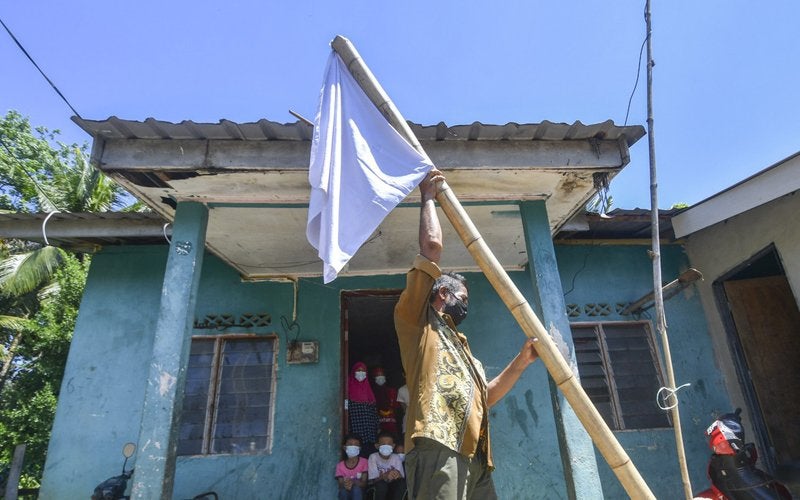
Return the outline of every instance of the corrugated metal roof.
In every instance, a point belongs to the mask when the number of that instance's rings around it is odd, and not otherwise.
[[[87,248],[118,245],[143,245],[166,244],[166,239],[171,233],[171,227],[165,226],[167,222],[160,215],[150,212],[81,212],[77,213],[12,213],[0,214],[0,238],[14,238],[43,243],[45,233],[49,243],[61,248],[87,250]]]
[[[49,218],[49,222],[62,221],[85,221],[90,222],[99,220],[120,221],[138,221],[144,221],[167,222],[159,215],[152,212],[56,212]],[[21,212],[14,213],[4,213],[0,214],[0,221],[6,222],[17,221],[42,221],[49,216],[48,212],[33,213]]]
[[[588,230],[560,230],[553,239],[557,241],[570,240],[584,240],[651,239],[651,210],[637,208],[635,209],[614,209],[608,213],[606,218],[596,213],[584,212],[579,215],[588,225]],[[659,230],[661,239],[667,241],[675,241],[672,225],[672,217],[683,209],[666,209],[659,211]]]
[[[256,122],[238,123],[224,119],[217,123],[196,123],[192,121],[173,123],[149,118],[143,121],[124,120],[113,116],[105,120],[89,120],[73,117],[73,121],[92,136],[107,139],[245,140],[252,141],[278,140],[283,141],[311,141],[313,127],[301,121],[293,123],[279,123],[263,119]],[[436,125],[422,125],[409,122],[413,132],[420,141],[441,141],[446,140],[467,141],[500,141],[504,140],[519,141],[537,140],[550,141],[575,140],[617,140],[623,137],[629,147],[646,134],[641,125],[618,126],[611,120],[596,124],[586,125],[578,121],[571,124],[550,122],[546,120],[540,123],[493,125],[476,122],[472,124],[449,126],[442,122]]]
[[[76,246],[97,245],[101,246],[127,244],[166,244],[166,239],[163,235],[165,220],[155,213],[127,212],[105,212],[101,213],[55,213],[48,221],[48,238],[52,244],[68,248]],[[646,209],[614,209],[607,219],[595,213],[584,212],[579,216],[584,218],[588,225],[588,230],[577,231],[564,229],[554,236],[554,241],[601,239],[650,239],[650,211]],[[3,229],[9,224],[42,224],[48,213],[9,213],[0,215],[0,238],[16,237]],[[674,241],[671,219],[681,209],[659,210],[661,238],[667,241]],[[37,230],[36,235],[25,239],[42,242],[41,234]],[[113,226],[103,225],[102,230],[98,230],[98,225],[107,221],[113,222]],[[66,237],[58,234],[64,232],[62,228],[69,228],[70,235]],[[171,229],[166,228],[167,234],[171,234]],[[136,228],[143,228],[137,234]]]

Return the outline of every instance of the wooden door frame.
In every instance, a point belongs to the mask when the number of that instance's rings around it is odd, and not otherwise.
[[[348,423],[349,416],[348,411],[344,406],[344,401],[348,398],[347,389],[347,383],[350,369],[349,350],[349,308],[348,299],[352,297],[358,297],[381,296],[390,295],[399,296],[402,289],[391,288],[389,289],[340,290],[340,316],[341,320],[340,349],[340,357],[341,361],[340,372],[340,399],[342,406],[342,410],[340,424],[341,435],[344,436],[347,432]]]
[[[763,464],[769,473],[774,474],[777,467],[775,458],[769,449],[773,444],[768,431],[762,408],[757,396],[756,388],[749,374],[749,369],[744,351],[724,287],[724,283],[739,274],[753,263],[772,253],[776,255],[778,261],[781,265],[781,273],[785,278],[785,273],[775,244],[771,244],[755,254],[716,279],[712,284],[712,289],[726,334],[727,342],[732,353],[732,360],[740,387],[746,403],[750,408],[751,425],[755,434],[756,445]]]

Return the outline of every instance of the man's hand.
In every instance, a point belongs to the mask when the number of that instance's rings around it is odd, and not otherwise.
[[[534,362],[539,357],[538,352],[536,348],[538,341],[537,339],[529,338],[523,345],[520,351],[520,359],[526,366]]]
[[[433,168],[421,182],[419,186],[421,194],[421,200],[423,203],[429,200],[435,199],[437,192],[437,183],[445,181],[445,178],[441,171]]]
[[[353,485],[353,481],[351,478],[347,477],[343,478],[343,484],[346,490],[349,491],[351,490]]]
[[[487,390],[488,394],[487,401],[489,407],[491,407],[499,401],[513,386],[517,381],[525,369],[539,357],[536,348],[537,339],[528,339],[523,345],[520,351],[504,370],[488,384]]]

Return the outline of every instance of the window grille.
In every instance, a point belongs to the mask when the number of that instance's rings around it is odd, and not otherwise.
[[[209,337],[193,337],[186,378],[182,412],[179,427],[178,455],[233,454],[262,452],[271,450],[276,359],[276,338],[272,336],[236,335],[225,335]]]
[[[656,392],[664,384],[654,340],[648,322],[607,322],[603,323],[580,323],[571,325],[572,335],[575,348],[581,385],[611,429],[615,430],[661,428],[670,426],[668,414],[659,408],[656,402]]]

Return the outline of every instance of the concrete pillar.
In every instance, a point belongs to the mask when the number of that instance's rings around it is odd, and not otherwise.
[[[196,298],[203,261],[208,212],[204,205],[194,202],[180,202],[177,207],[162,290],[159,315],[154,336],[153,349],[143,408],[131,498],[144,499],[171,499],[174,479],[177,443],[177,423],[181,410],[184,381],[189,352]]]
[[[526,201],[520,203],[520,211],[525,235],[529,264],[529,270],[534,287],[535,300],[529,302],[577,375],[577,364],[563,294],[546,208],[545,201]],[[553,407],[568,498],[573,499],[596,499],[602,490],[592,441],[564,396],[550,378],[551,403]]]

